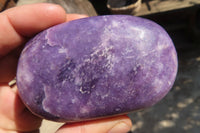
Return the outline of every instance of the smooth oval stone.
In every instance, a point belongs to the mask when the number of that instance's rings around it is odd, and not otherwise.
[[[17,72],[17,84],[20,96],[27,107],[35,114],[43,118],[55,121],[71,122],[82,121],[123,114],[148,107],[152,106],[166,95],[174,83],[177,71],[177,55],[172,41],[164,29],[157,24],[149,20],[137,17],[122,15],[100,16],[81,19],[61,24],[50,28],[38,34],[27,43],[21,54],[19,61]]]

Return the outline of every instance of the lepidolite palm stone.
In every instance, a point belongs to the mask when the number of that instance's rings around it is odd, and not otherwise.
[[[177,55],[172,41],[164,29],[157,24],[149,20],[137,17],[122,15],[115,15],[111,16],[100,16],[81,19],[61,24],[50,28],[38,34],[27,43],[20,56],[17,72],[17,84],[20,96],[27,107],[35,114],[46,119],[57,121],[70,122],[82,121],[87,120],[122,114],[152,106],[166,95],[174,83],[177,71]]]

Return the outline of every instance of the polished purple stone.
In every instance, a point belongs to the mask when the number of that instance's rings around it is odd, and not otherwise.
[[[177,71],[177,55],[172,41],[166,31],[157,24],[149,20],[137,17],[122,15],[100,16],[81,19],[61,24],[50,28],[38,34],[27,43],[20,56],[17,72],[17,84],[20,96],[25,104],[33,113],[46,119],[57,121],[72,122],[88,120],[122,114],[152,106],[166,95],[174,83]]]

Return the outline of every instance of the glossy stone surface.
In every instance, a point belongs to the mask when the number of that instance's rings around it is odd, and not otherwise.
[[[111,16],[101,16],[81,19],[58,25],[50,28],[40,33],[28,42],[21,54],[19,61],[17,72],[17,84],[20,96],[23,101],[33,113],[46,119],[57,121],[70,122],[82,121],[126,113],[151,106],[163,98],[168,93],[174,82],[177,71],[177,55],[172,41],[164,29],[155,23],[146,19],[130,16],[115,15]]]

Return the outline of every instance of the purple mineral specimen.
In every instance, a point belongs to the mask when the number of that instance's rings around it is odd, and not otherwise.
[[[100,16],[81,19],[61,24],[50,28],[38,34],[27,43],[20,56],[17,72],[17,84],[20,96],[27,107],[35,114],[43,118],[56,121],[71,122],[81,121],[94,119],[126,113],[151,106],[163,98],[168,92],[174,83],[177,72],[177,55],[172,41],[164,29],[157,24],[149,20],[137,17],[122,15]]]

